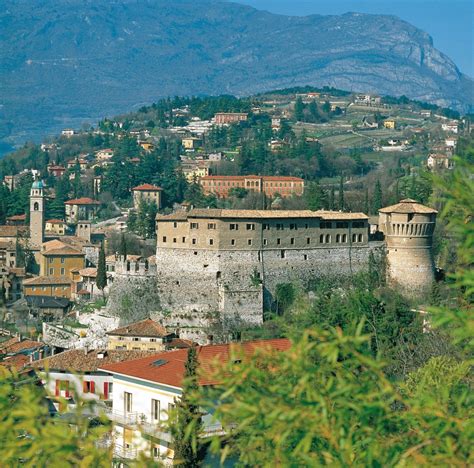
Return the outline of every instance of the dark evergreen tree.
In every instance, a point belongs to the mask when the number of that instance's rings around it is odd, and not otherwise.
[[[344,192],[343,182],[343,178],[341,175],[340,180],[338,196],[338,209],[341,211],[343,211],[345,207]]]
[[[171,433],[173,438],[174,460],[174,465],[183,468],[195,468],[200,465],[199,434],[202,426],[199,406],[195,403],[194,399],[199,387],[197,373],[198,363],[197,348],[194,346],[189,349],[185,368],[183,386],[181,398],[176,404],[176,408],[172,416]]]
[[[297,97],[294,106],[294,117],[296,121],[303,121],[304,119],[304,112],[305,106],[301,98],[302,97]]]
[[[120,245],[119,255],[125,260],[127,259],[127,244],[125,236],[126,235],[122,232],[121,236]]]
[[[333,186],[331,186],[329,198],[329,210],[334,210],[335,208],[335,187]]]
[[[382,208],[383,204],[382,199],[382,189],[381,185],[380,180],[377,180],[375,186],[372,201],[372,214],[377,214],[379,209]]]
[[[97,267],[96,284],[99,290],[101,290],[103,295],[105,296],[104,290],[107,285],[106,265],[105,254],[104,246],[102,244],[99,253],[98,263]]]

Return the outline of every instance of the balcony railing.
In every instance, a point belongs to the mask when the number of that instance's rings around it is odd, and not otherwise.
[[[135,448],[127,448],[121,445],[120,445],[115,444],[113,450],[113,454],[114,458],[119,458],[124,459],[133,460],[137,459],[138,455],[138,450]]]

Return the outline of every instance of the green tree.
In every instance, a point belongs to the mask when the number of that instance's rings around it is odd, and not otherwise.
[[[125,236],[126,235],[122,232],[121,234],[120,245],[119,255],[125,260],[127,259],[127,244]]]
[[[335,187],[333,186],[331,186],[328,205],[329,210],[334,210],[335,208]]]
[[[295,101],[294,108],[294,117],[296,121],[303,121],[304,119],[304,112],[305,106],[303,102],[301,97],[297,97]]]
[[[344,211],[345,207],[344,191],[343,178],[341,175],[340,179],[338,195],[338,208],[340,211]]]
[[[173,447],[175,456],[173,465],[183,468],[194,468],[200,465],[201,454],[198,439],[202,424],[199,407],[195,400],[196,394],[199,388],[197,371],[198,365],[198,361],[197,348],[194,346],[189,349],[185,367],[184,378],[181,398],[176,402],[176,407],[171,416],[171,432],[173,440]]]
[[[378,210],[383,207],[382,196],[382,189],[381,185],[380,180],[376,180],[372,201],[372,214],[378,214]]]
[[[315,211],[322,209],[326,206],[327,202],[326,198],[326,194],[320,185],[316,182],[310,182],[305,189],[304,196],[308,209]]]
[[[98,289],[102,291],[103,296],[105,297],[104,289],[107,285],[106,263],[104,246],[101,245],[99,253],[97,269],[96,282]]]

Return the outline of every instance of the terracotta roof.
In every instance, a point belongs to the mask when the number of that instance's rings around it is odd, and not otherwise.
[[[146,319],[141,321],[135,322],[108,332],[107,331],[107,335],[118,336],[130,336],[153,337],[163,337],[169,335],[168,331],[160,324],[150,319]]]
[[[16,237],[17,235],[26,234],[29,230],[30,229],[26,226],[17,226],[1,225],[0,228],[0,237]]]
[[[1,241],[0,244],[0,250],[16,250],[16,246],[14,242],[12,241]]]
[[[403,199],[397,204],[387,207],[380,209],[379,212],[384,213],[399,213],[408,214],[417,213],[424,214],[437,213],[437,210],[431,208],[427,206],[423,205],[412,199]]]
[[[72,281],[68,277],[62,276],[57,277],[49,276],[37,276],[39,277],[34,277],[23,281],[23,285],[29,286],[42,285],[71,285]]]
[[[56,219],[49,219],[51,220],[47,220],[46,223],[55,224],[62,224],[66,222],[64,220]]]
[[[63,166],[58,165],[54,165],[52,166],[48,166],[48,171],[52,170],[57,171],[64,171],[67,169]]]
[[[24,351],[40,348],[46,345],[40,342],[27,339],[20,341],[19,342],[18,337],[16,337],[1,344],[0,345],[0,353],[5,354],[15,354]]]
[[[157,353],[152,351],[132,350],[99,350],[87,351],[83,349],[72,349],[32,363],[32,367],[39,369],[60,370],[74,372],[96,372],[98,368],[115,363],[119,363],[126,364],[126,361],[134,360],[155,354]],[[98,356],[103,354],[102,359]]]
[[[180,349],[156,354],[152,356],[126,363],[112,364],[100,368],[113,373],[120,374],[180,388],[182,384],[188,349]],[[218,361],[221,365],[227,362],[232,352],[242,352],[246,358],[251,357],[257,349],[285,351],[291,348],[291,342],[287,339],[273,339],[271,340],[262,340],[243,343],[235,343],[218,345],[198,346],[197,351],[200,374],[200,385],[211,385],[219,383],[211,379],[212,371]]]
[[[256,179],[261,179],[264,181],[288,181],[305,182],[302,178],[290,176],[260,176],[256,175],[238,176],[228,176],[211,175],[207,176],[200,177],[200,180],[233,180]]]
[[[0,366],[3,366],[9,368],[13,368],[17,370],[20,370],[27,366],[30,361],[30,357],[27,355],[21,354],[17,354],[13,356],[9,356],[0,361]]]
[[[69,200],[65,202],[65,205],[98,205],[101,203],[100,202],[87,197],[83,197],[81,198]]]
[[[54,256],[58,255],[71,256],[82,256],[86,255],[82,252],[72,247],[68,246],[63,246],[65,247],[54,249],[50,249],[42,252],[43,257],[44,256]]]
[[[90,268],[86,268],[79,270],[79,274],[84,277],[96,277],[97,275],[97,268],[89,267]]]
[[[18,215],[14,215],[6,218],[7,220],[12,221],[22,221],[26,220],[26,214],[22,214]]]
[[[156,220],[163,221],[186,220],[188,218],[253,218],[272,219],[291,218],[314,218],[339,220],[356,219],[368,219],[368,216],[363,213],[352,213],[332,211],[288,210],[241,210],[219,209],[193,209],[188,212],[177,212],[170,215],[157,215]]]
[[[191,340],[188,340],[179,338],[175,338],[165,344],[165,348],[168,349],[186,349],[191,347],[196,344]]]
[[[162,191],[162,188],[157,186],[146,183],[133,188],[132,187],[132,191]]]
[[[91,292],[85,289],[81,289],[77,294],[83,296],[88,296],[92,293]]]
[[[13,273],[15,275],[21,277],[19,276],[24,276],[26,275],[26,271],[24,267],[19,267],[15,268],[11,267],[9,269],[9,273]]]

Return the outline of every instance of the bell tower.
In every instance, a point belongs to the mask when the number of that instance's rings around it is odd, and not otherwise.
[[[411,199],[404,199],[397,204],[379,210],[379,228],[385,234],[387,253],[387,278],[389,282],[396,286],[400,287],[401,291],[412,297],[422,297],[430,291],[434,278],[434,263],[432,249],[432,239],[435,226],[437,211],[421,204]]]
[[[44,214],[44,186],[43,182],[39,180],[34,180],[30,193],[30,242],[32,249],[39,249],[44,241],[44,221],[45,223]]]

